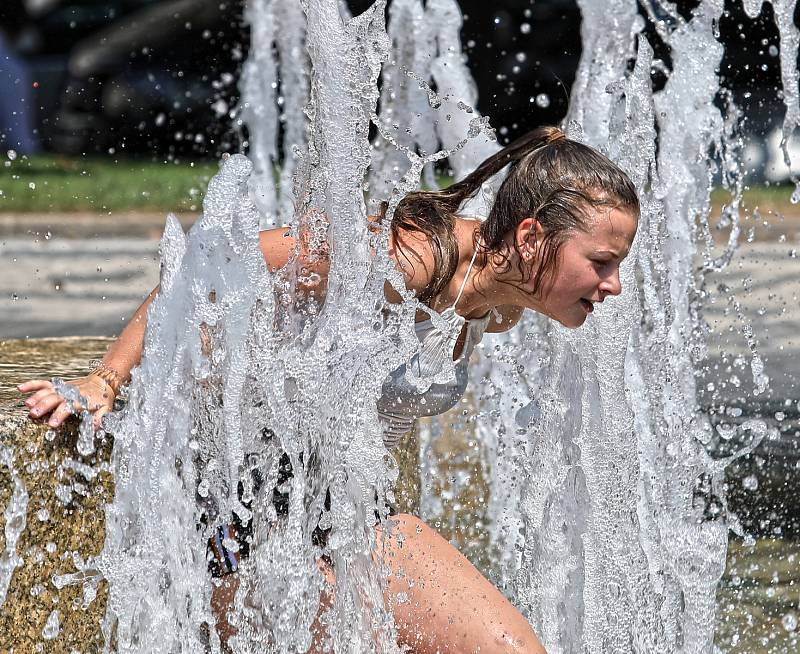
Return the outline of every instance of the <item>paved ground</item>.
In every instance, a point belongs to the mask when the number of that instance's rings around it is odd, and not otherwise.
[[[138,305],[158,281],[158,242],[166,217],[164,213],[116,214],[111,216],[94,214],[38,215],[0,213],[0,339],[7,338],[116,335]],[[194,222],[195,216],[183,215],[178,217],[186,230]]]
[[[49,240],[13,237],[0,240],[0,338],[59,336],[96,336],[117,334],[133,311],[158,281],[158,241],[132,238],[72,240],[53,238]]]
[[[728,384],[721,397],[736,398],[752,387],[752,374],[749,367],[750,353],[745,331],[752,328],[752,337],[758,353],[763,357],[770,382],[772,400],[790,398],[795,401],[800,400],[800,303],[800,242],[757,241],[744,244],[730,266],[724,272],[709,275],[707,287],[715,296],[715,303],[705,303],[704,316],[714,330],[708,341],[712,362],[720,362],[720,369],[712,376]],[[726,353],[732,355],[725,363],[719,358]],[[728,301],[732,295],[739,304],[738,312],[735,302]]]

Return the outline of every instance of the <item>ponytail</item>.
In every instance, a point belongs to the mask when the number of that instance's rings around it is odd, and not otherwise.
[[[551,144],[567,140],[564,134],[558,127],[540,127],[514,141],[487,159],[463,179],[440,191],[420,191],[409,193],[399,203],[394,214],[390,228],[393,239],[399,251],[407,258],[402,239],[402,232],[418,232],[424,235],[430,244],[434,260],[433,273],[429,282],[419,295],[419,301],[426,302],[440,294],[454,275],[458,265],[459,253],[455,230],[456,215],[460,207],[479,192],[483,184],[509,165],[514,166],[528,155]]]

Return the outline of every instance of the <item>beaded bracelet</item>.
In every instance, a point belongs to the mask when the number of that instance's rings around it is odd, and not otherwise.
[[[90,361],[90,375],[94,375],[101,378],[112,390],[116,397],[120,388],[126,380],[122,375],[113,368],[109,366],[102,361],[97,359]]]

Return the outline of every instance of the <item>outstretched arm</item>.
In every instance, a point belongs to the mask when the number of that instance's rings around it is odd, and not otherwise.
[[[102,416],[111,410],[120,386],[129,378],[131,370],[137,365],[141,359],[148,308],[160,289],[158,285],[142,303],[118,338],[111,345],[102,360],[102,365],[84,377],[71,381],[88,403],[89,407],[74,407],[77,411],[85,408],[94,413],[95,427],[99,426]],[[33,393],[24,401],[32,419],[43,420],[47,419],[48,425],[55,428],[61,425],[71,412],[64,398],[55,391],[51,381],[39,379],[29,381],[19,385],[18,390],[23,393]]]
[[[129,379],[131,370],[141,362],[148,310],[159,289],[158,285],[142,303],[118,338],[112,343],[102,360],[102,365],[83,377],[70,381],[87,401],[89,407],[75,406],[75,410],[87,409],[94,414],[95,427],[99,427],[102,416],[111,411],[120,386]],[[31,395],[24,401],[31,419],[46,420],[48,425],[54,428],[60,426],[72,412],[63,397],[56,392],[50,380],[36,379],[21,384],[16,388],[22,393]],[[285,227],[260,232],[260,245],[269,269],[274,272],[286,264],[294,247],[294,239],[287,237]]]

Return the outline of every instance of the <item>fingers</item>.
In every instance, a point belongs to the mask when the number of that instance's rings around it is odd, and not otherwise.
[[[93,420],[94,430],[96,431],[102,427],[102,419],[110,410],[108,407],[104,406],[98,409],[93,415]]]
[[[73,403],[72,407],[60,394],[55,391],[51,382],[47,380],[32,380],[19,385],[17,388],[20,392],[32,394],[23,402],[29,410],[29,416],[35,420],[46,420],[49,426],[55,428],[60,426],[72,413],[84,411],[84,407],[79,403]],[[113,409],[113,392],[105,381],[100,381],[101,387],[95,380],[92,384],[84,378],[70,382],[76,386],[89,405],[88,410],[94,413],[93,420],[96,429],[100,428],[102,417]]]
[[[24,403],[29,409],[35,406],[40,400],[54,392],[53,387],[48,387],[37,391],[27,398],[25,399]]]
[[[32,418],[41,419],[51,412],[54,408],[64,401],[62,397],[56,393],[51,391],[38,399],[30,409],[29,414]]]
[[[27,393],[31,392],[50,388],[52,390],[52,385],[51,381],[47,380],[31,380],[21,384],[17,386],[17,390],[22,393]]]
[[[32,419],[43,420],[50,414],[52,414],[47,421],[48,425],[52,427],[58,427],[74,412],[73,410],[62,396],[54,392],[50,392],[39,399],[30,409],[29,414]],[[80,412],[81,406],[76,402],[73,409]]]
[[[48,426],[55,428],[60,426],[73,412],[68,405],[67,402],[60,398],[62,401],[58,407],[53,412],[48,422]],[[80,412],[80,407],[76,405],[75,410]]]

